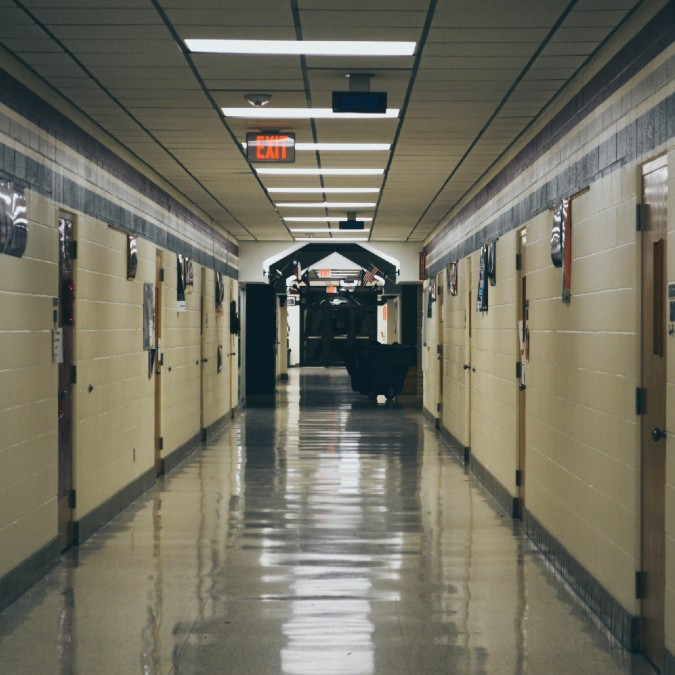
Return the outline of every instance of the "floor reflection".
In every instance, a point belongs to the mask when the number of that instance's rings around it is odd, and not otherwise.
[[[545,564],[536,549],[491,501],[416,408],[396,401],[379,404],[351,391],[346,373],[338,369],[293,369],[289,383],[279,387],[275,406],[253,406],[210,439],[207,447],[192,456],[83,546],[64,555],[63,563],[0,616],[0,673],[103,673],[280,675],[484,673],[607,674],[652,672],[643,658],[618,650]]]

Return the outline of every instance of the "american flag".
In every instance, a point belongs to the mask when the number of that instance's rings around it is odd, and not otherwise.
[[[376,273],[378,273],[379,269],[372,265],[370,271],[364,271],[362,281],[362,285],[367,285],[374,282]]]

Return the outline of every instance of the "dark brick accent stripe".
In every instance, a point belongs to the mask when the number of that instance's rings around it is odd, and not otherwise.
[[[630,614],[547,530],[525,509],[523,515],[523,529],[561,576],[626,649],[637,651],[639,647],[639,618]]]
[[[60,562],[60,544],[57,537],[42,548],[9,572],[0,579],[0,611],[11,604]]]
[[[479,481],[484,485],[487,490],[504,512],[512,518],[515,516],[514,509],[514,498],[504,486],[486,469],[482,463],[477,460],[473,454],[470,454],[468,464],[471,471]]]
[[[220,234],[144,175],[49,104],[4,70],[0,69],[0,102],[43,130],[57,141],[65,145],[164,210],[172,214],[236,257],[239,249],[236,244]],[[3,173],[20,184],[28,186],[48,195],[65,206],[125,228],[144,236],[151,234],[154,226],[102,197],[60,176],[54,175],[50,169],[9,147],[2,146],[1,164]]]
[[[508,164],[505,168],[480,191],[456,216],[451,219],[425,248],[428,256],[443,245],[443,239],[451,230],[487,204],[537,160],[651,61],[675,41],[674,5],[670,3],[611,60]],[[567,196],[653,149],[675,136],[675,96],[671,96],[592,150],[577,162],[554,177],[541,188],[514,205],[508,212],[492,221],[431,264],[428,270],[429,276],[437,273],[449,262],[460,259],[480,248],[483,243],[519,227],[548,208],[557,199]]]

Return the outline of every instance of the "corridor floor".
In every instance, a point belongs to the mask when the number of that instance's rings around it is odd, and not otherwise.
[[[579,604],[509,518],[502,514],[420,412],[403,402],[377,403],[352,392],[342,369],[292,369],[288,384],[280,385],[275,406],[250,407],[85,544],[66,553],[58,567],[0,615],[0,673],[116,675],[177,673],[250,675],[415,674],[579,674],[652,673],[644,658],[624,652]]]

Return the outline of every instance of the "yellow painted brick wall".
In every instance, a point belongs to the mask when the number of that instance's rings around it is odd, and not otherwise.
[[[218,421],[231,410],[230,389],[230,360],[227,355],[230,351],[229,334],[226,330],[229,319],[229,290],[225,285],[229,281],[224,278],[224,300],[221,314],[216,313],[215,294],[216,272],[202,267],[204,283],[202,287],[204,310],[204,320],[202,340],[203,348],[202,358],[206,359],[202,366],[203,370],[203,399],[204,403],[203,424],[205,428]],[[220,345],[222,354],[222,368],[218,373],[218,349]]]
[[[639,250],[635,228],[635,208],[637,193],[636,166],[617,170],[572,201],[572,299],[570,305],[561,302],[561,270],[552,266],[550,258],[551,214],[545,213],[527,226],[527,280],[530,305],[530,361],[527,374],[527,440],[526,507],[625,607],[636,613],[633,573],[639,568],[639,419],[635,414],[635,389],[639,384],[639,361],[637,275]]]
[[[155,247],[138,238],[138,268],[135,280],[127,280],[127,236],[103,222],[84,217],[75,217],[78,258],[76,264],[76,306],[75,363],[77,367],[77,382],[74,397],[74,481],[78,495],[76,518],[80,518],[149,469],[154,461],[154,383],[148,376],[148,352],[143,350],[143,283],[155,281]]]
[[[52,303],[58,279],[58,238],[55,212],[44,197],[28,192],[26,196],[30,227],[25,257],[19,259],[4,255],[0,261],[0,430],[0,577],[54,539],[57,533],[57,506],[56,501],[57,479],[57,367],[52,361]]]
[[[468,394],[468,384],[470,380],[470,371],[463,366],[470,364],[468,325],[471,318],[468,304],[470,293],[470,260],[466,258],[458,261],[458,294],[452,297],[447,289],[447,280],[444,301],[444,324],[443,331],[444,341],[443,398],[442,425],[449,432],[465,447],[470,446],[470,442],[468,406],[470,401]],[[443,277],[448,280],[445,273]]]
[[[498,239],[496,246],[496,286],[489,286],[487,312],[477,312],[475,305],[479,276],[480,252],[471,255],[474,305],[468,309],[472,314],[471,363],[471,454],[514,496],[517,449],[517,405],[518,383],[515,376],[515,364],[518,359],[517,346],[516,272],[515,268],[516,236],[513,231]]]
[[[178,311],[177,298],[177,265],[175,253],[164,252],[161,260],[165,271],[163,287],[163,328],[162,332],[164,356],[164,365],[162,371],[162,431],[165,455],[197,436],[200,432],[200,409],[201,391],[200,368],[201,349],[200,342],[200,326],[201,277],[199,266],[195,265],[193,293],[185,293],[187,311]]]

